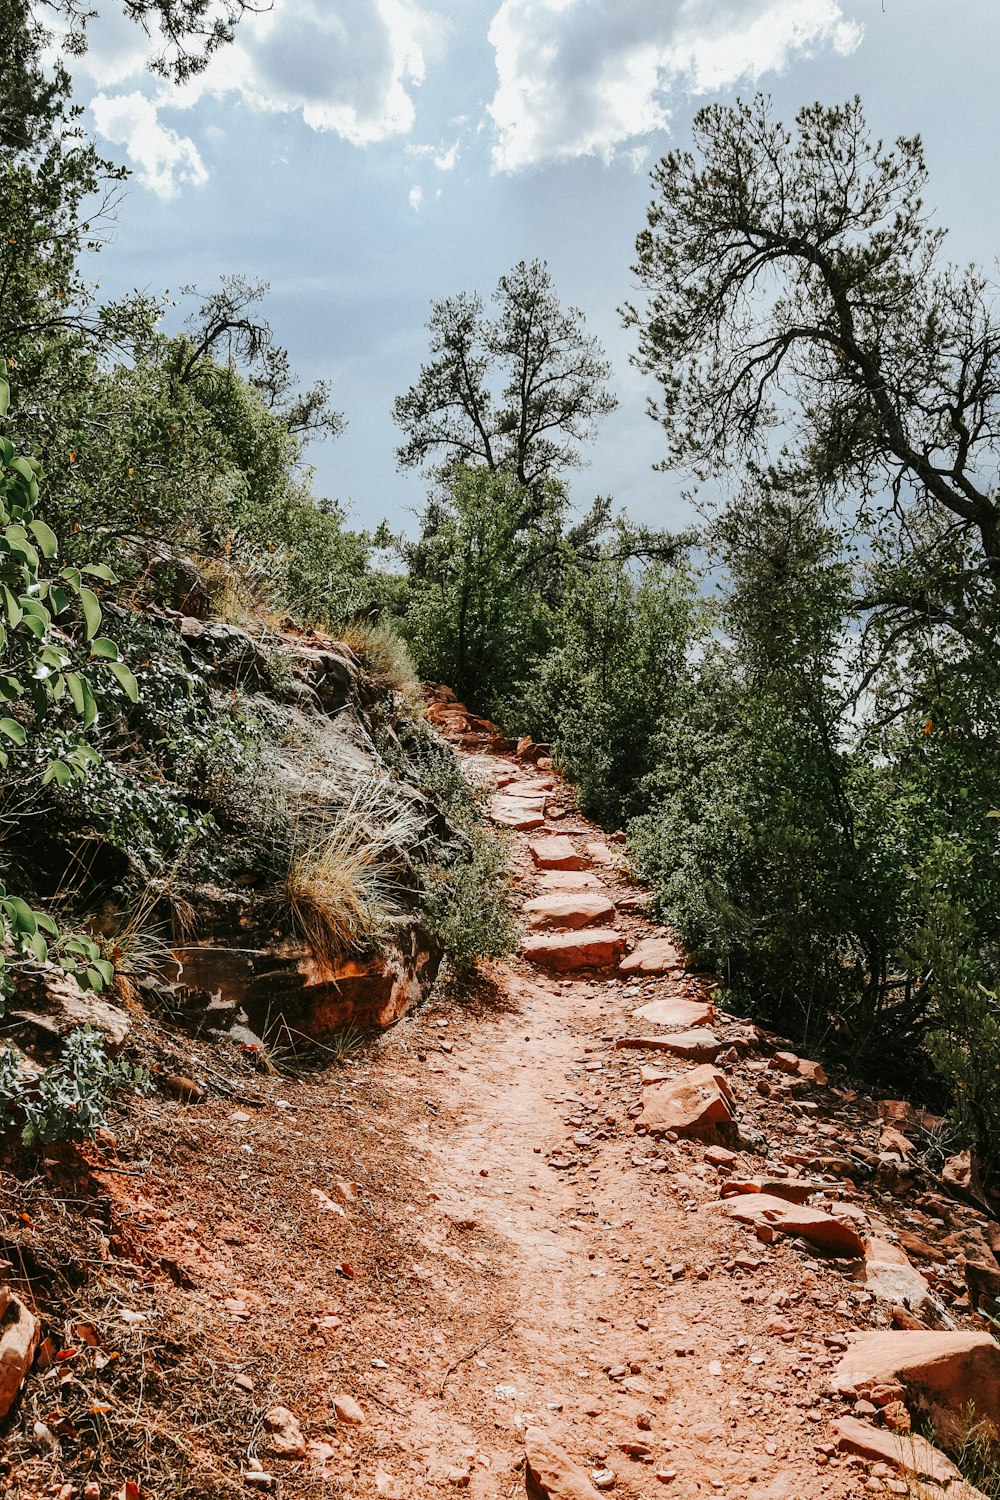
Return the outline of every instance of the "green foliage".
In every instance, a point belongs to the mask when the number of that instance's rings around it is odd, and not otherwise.
[[[18,1056],[11,1048],[0,1051],[0,1130],[5,1131],[19,1119],[22,1125],[22,1141],[29,1147],[57,1142],[89,1139],[106,1123],[107,1113],[113,1095],[127,1088],[141,1094],[149,1087],[146,1072],[122,1059],[108,1060],[101,1035],[86,1026],[66,1036],[59,1061],[36,1076],[27,1078],[19,1071]]]
[[[481,958],[502,958],[515,951],[519,935],[512,911],[511,880],[506,840],[484,826],[483,800],[464,775],[452,750],[424,720],[411,720],[402,725],[399,737],[402,757],[397,764],[459,831],[462,842],[448,861],[420,866],[424,920],[429,931],[441,944],[453,974],[462,981],[472,976]]]
[[[9,439],[0,434],[0,664],[0,697],[12,710],[0,720],[0,733],[13,750],[0,749],[0,769],[10,769],[13,754],[31,751],[45,721],[79,721],[84,731],[93,728],[104,700],[136,701],[137,683],[114,642],[97,634],[102,621],[102,607],[92,586],[114,582],[114,575],[104,563],[50,570],[59,548],[55,533],[34,514],[39,497],[40,464],[19,454]],[[23,898],[4,892],[0,910],[0,932],[15,956],[45,961],[58,931],[52,919],[33,910]],[[83,738],[64,734],[61,743],[51,738],[36,772],[41,785],[83,796],[90,773],[102,758]],[[63,939],[58,950],[62,968],[97,990],[113,980],[88,938]],[[0,376],[0,420],[6,420],[11,396],[9,384]],[[0,956],[0,994],[8,987],[8,956]]]
[[[665,727],[683,711],[690,677],[690,661],[700,630],[691,579],[684,569],[658,562],[640,571],[626,561],[631,544],[621,529],[592,568],[570,567],[562,603],[550,620],[551,647],[502,714],[504,722],[542,742],[552,742],[555,761],[578,789],[584,811],[607,824],[616,825],[643,808],[642,783],[655,769]]]

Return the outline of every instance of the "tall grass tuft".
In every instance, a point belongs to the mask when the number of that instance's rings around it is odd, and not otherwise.
[[[399,869],[403,852],[412,847],[420,830],[415,810],[400,800],[398,791],[386,780],[359,786],[344,807],[300,818],[293,830],[283,890],[291,925],[319,962],[331,963],[377,943],[389,933],[401,915]]]

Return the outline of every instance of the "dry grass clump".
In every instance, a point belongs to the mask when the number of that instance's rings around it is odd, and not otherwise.
[[[294,828],[283,890],[293,928],[320,962],[332,963],[385,937],[399,918],[399,883],[394,871],[402,853],[413,845],[419,831],[415,811],[402,801],[389,781],[359,785],[346,805],[338,809],[325,809],[310,818],[300,818]]]
[[[347,624],[339,632],[340,638],[358,658],[366,671],[378,685],[412,702],[419,697],[420,687],[419,678],[407,645],[392,624],[384,620],[374,622],[358,621]]]

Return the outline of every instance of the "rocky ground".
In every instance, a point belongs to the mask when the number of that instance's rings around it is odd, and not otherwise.
[[[688,973],[670,936],[651,924],[627,871],[625,847],[578,816],[571,793],[529,746],[524,760],[496,750],[496,735],[442,695],[431,714],[463,748],[471,772],[492,791],[491,816],[508,827],[527,931],[521,950],[461,996],[442,993],[336,1067],[301,1077],[227,1071],[229,1090],[196,1104],[148,1099],[95,1148],[50,1151],[35,1176],[0,1178],[10,1285],[39,1312],[44,1340],[8,1425],[5,1495],[111,1500],[251,1494],[415,1498],[459,1492],[482,1497],[775,1500],[884,1494],[972,1496],[946,1459],[907,1431],[924,1418],[952,1442],[969,1409],[1000,1421],[1000,1348],[973,1307],[997,1308],[999,1230],[973,1196],[967,1163],[951,1154],[947,1125],[900,1102],[871,1100],[772,1037],[714,1007],[712,978]]]

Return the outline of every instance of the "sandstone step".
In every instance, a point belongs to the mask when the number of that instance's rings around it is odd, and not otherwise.
[[[706,1001],[692,1001],[676,998],[666,998],[653,1001],[637,1009],[633,1013],[637,1019],[655,1024],[677,1029],[701,1026],[713,1021],[714,1009],[711,1003]]]
[[[636,947],[620,965],[620,973],[627,974],[657,975],[683,967],[684,961],[679,949],[669,937],[660,936],[642,939]]]
[[[825,1254],[860,1259],[864,1254],[864,1243],[854,1225],[819,1210],[765,1193],[737,1194],[725,1200],[725,1207],[731,1216],[748,1225],[771,1229],[782,1234],[802,1237]]]
[[[539,883],[542,893],[550,891],[604,891],[598,876],[589,870],[546,870],[539,873]]]
[[[576,893],[554,893],[536,897],[526,903],[523,909],[532,929],[560,930],[574,930],[602,923],[612,922],[616,915],[614,905],[604,894],[580,892]]]
[[[521,948],[522,955],[537,965],[562,972],[611,968],[618,960],[625,948],[625,939],[621,934],[610,929],[587,929],[577,932],[541,934],[527,938]]]
[[[562,835],[550,835],[533,839],[529,843],[529,849],[536,866],[542,869],[569,870],[580,870],[588,868],[589,864],[587,858],[577,852],[569,838]]]

